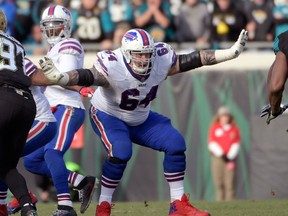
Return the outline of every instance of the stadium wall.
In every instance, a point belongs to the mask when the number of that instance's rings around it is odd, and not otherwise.
[[[288,161],[286,154],[288,147],[286,142],[287,136],[284,117],[267,127],[264,119],[258,118],[262,106],[267,103],[266,79],[268,70],[274,58],[273,51],[256,51],[250,50],[242,54],[238,59],[212,66],[203,67],[187,73],[168,78],[164,83],[157,98],[152,105],[153,110],[170,117],[174,126],[183,134],[187,144],[187,167],[185,185],[187,192],[193,200],[214,200],[214,188],[211,176],[210,165],[210,156],[207,149],[207,134],[211,119],[219,106],[226,104],[230,106],[240,128],[242,139],[240,154],[238,158],[237,177],[237,189],[236,194],[238,199],[266,199],[278,197],[283,198],[288,196],[283,189],[288,187],[288,171],[287,167]],[[163,154],[155,152],[149,149],[134,145],[132,157],[125,172],[124,177],[118,188],[114,200],[119,201],[169,200],[169,194],[168,185],[164,179],[162,166]],[[106,155],[99,139],[93,132],[89,121],[87,108],[85,135],[85,147],[83,153],[83,161],[82,168],[87,174],[101,176],[101,167]],[[87,53],[85,57],[85,67],[92,67],[95,54]],[[29,56],[35,63],[41,57]],[[89,100],[85,98],[85,106],[89,108]],[[282,101],[288,101],[286,92]],[[66,159],[70,160],[70,153],[67,151]],[[35,187],[32,180],[29,187]],[[99,191],[95,194],[98,198]],[[29,178],[32,176],[26,173]]]

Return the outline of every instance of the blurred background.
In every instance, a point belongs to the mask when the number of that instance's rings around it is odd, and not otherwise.
[[[170,117],[174,125],[184,135],[187,146],[187,165],[185,187],[192,200],[215,200],[215,190],[211,173],[211,155],[208,149],[207,137],[212,118],[220,106],[225,105],[229,107],[239,128],[241,136],[240,151],[236,159],[235,199],[255,199],[288,198],[288,123],[286,115],[282,115],[268,126],[259,116],[261,108],[267,103],[267,92],[266,81],[269,68],[274,59],[273,44],[275,36],[288,29],[288,0],[162,0],[56,0],[52,1],[0,0],[0,8],[4,10],[8,19],[10,34],[20,41],[25,47],[28,56],[36,65],[49,47],[42,40],[39,24],[42,12],[49,5],[60,4],[68,8],[73,14],[73,37],[79,40],[85,48],[85,67],[92,67],[97,50],[112,49],[119,47],[122,35],[130,28],[138,27],[147,30],[153,37],[155,41],[163,41],[171,44],[178,53],[185,53],[200,49],[217,49],[230,47],[237,39],[241,29],[246,28],[249,32],[249,42],[244,53],[237,59],[209,67],[205,67],[167,79],[161,89],[157,99],[151,103],[154,110]],[[130,161],[115,195],[114,201],[169,200],[168,186],[163,175],[162,164],[163,154],[134,145],[133,156]],[[106,155],[100,141],[91,128],[87,112],[85,124],[77,136],[77,140],[65,156],[65,160],[77,170],[85,174],[101,176],[101,166]],[[29,180],[29,186],[36,194],[41,192],[36,185],[34,176],[24,171],[20,163],[19,165]],[[286,91],[282,102],[288,102],[288,96]],[[85,97],[84,101],[88,111],[89,100]],[[149,11],[157,5],[158,13]],[[143,19],[143,15],[149,14],[149,19]],[[155,16],[160,13],[161,19]],[[95,197],[99,195],[97,190]]]

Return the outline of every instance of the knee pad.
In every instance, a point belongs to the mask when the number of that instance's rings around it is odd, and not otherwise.
[[[127,164],[127,162],[118,158],[112,157],[108,158],[107,158],[105,163],[104,164],[102,168],[102,175],[109,179],[120,180],[122,177]]]
[[[165,154],[163,165],[164,167],[164,172],[172,173],[177,172],[181,172],[185,171],[186,167],[186,157],[184,153],[185,152],[179,152],[179,153],[171,155],[172,154]]]
[[[128,162],[115,157],[109,157],[109,162],[113,163],[114,164],[125,164]]]

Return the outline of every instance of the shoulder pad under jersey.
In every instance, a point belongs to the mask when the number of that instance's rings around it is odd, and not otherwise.
[[[155,44],[156,52],[156,57],[155,62],[156,64],[160,64],[161,66],[166,68],[167,70],[167,71],[176,64],[177,60],[177,56],[174,49],[173,49],[171,45],[170,45],[166,43],[160,42]]]
[[[99,52],[97,53],[97,57],[95,62],[94,65],[95,68],[106,77],[113,80],[117,81],[124,80],[125,78],[126,71],[123,67],[122,60],[123,62],[123,57],[121,53],[119,53],[119,50],[112,51],[110,50],[104,50],[106,51]]]
[[[73,39],[67,39],[69,40],[64,40],[60,46],[58,52],[62,54],[79,55],[83,53],[84,51],[82,46],[77,40]]]

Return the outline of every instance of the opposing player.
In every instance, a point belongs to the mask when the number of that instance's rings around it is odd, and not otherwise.
[[[56,189],[58,202],[57,210],[52,214],[55,216],[76,215],[76,213],[72,206],[72,202],[70,198],[70,192],[68,184],[68,177],[79,183],[83,180],[83,176],[77,175],[70,176],[66,169],[65,163],[63,157],[65,152],[69,149],[75,133],[84,122],[85,114],[85,109],[80,96],[79,93],[55,85],[53,86],[47,86],[44,93],[48,100],[50,105],[54,110],[54,115],[57,121],[58,130],[55,137],[45,146],[45,151],[44,158],[53,180],[54,185]],[[67,71],[83,67],[84,55],[84,51],[82,46],[77,40],[70,38],[72,26],[72,19],[70,11],[64,7],[59,5],[54,5],[45,9],[42,15],[40,25],[43,36],[51,46],[50,50],[47,54],[51,59],[61,73],[65,73]],[[95,178],[87,178],[89,185],[89,189],[92,193],[95,183]],[[83,213],[87,208],[91,200],[86,200],[82,203],[80,211]],[[34,167],[34,164],[29,165],[27,160],[26,167]],[[39,168],[38,172],[48,172],[45,170],[40,170]],[[29,162],[34,163],[33,158]]]
[[[269,70],[268,77],[268,92],[269,104],[262,109],[261,116],[262,117],[267,115],[266,123],[269,124],[271,120],[275,119],[277,117],[283,113],[288,107],[281,105],[282,95],[284,90],[288,75],[288,46],[287,42],[288,38],[288,31],[285,31],[275,38],[274,45],[273,49],[276,56]]]
[[[50,106],[48,101],[42,92],[46,85],[50,85],[52,84],[44,75],[41,69],[37,68],[27,57],[25,60],[25,74],[31,78],[32,82],[30,89],[36,104],[36,115],[32,127],[29,132],[26,143],[21,156],[24,157],[24,164],[28,170],[34,173],[51,177],[51,175],[44,158],[45,149],[46,149],[45,145],[51,141],[54,137],[56,135],[57,129],[56,119],[50,109]],[[91,198],[93,190],[90,185],[92,184],[87,180],[95,177],[87,176],[85,177],[80,175],[82,179],[84,179],[80,182],[75,182],[73,177],[80,174],[66,170],[70,173],[68,179],[75,189],[79,190],[79,195],[81,202],[81,209],[87,208]],[[1,209],[5,212],[7,212],[6,202],[7,194],[7,186],[0,181],[0,216],[5,216],[1,214]],[[15,198],[8,204],[8,213],[13,214],[19,211],[21,207],[17,199]],[[75,91],[81,90],[80,94],[87,97],[88,96],[87,92],[90,92],[94,89],[79,87],[81,86],[73,86],[69,88]],[[30,191],[30,195],[34,205],[37,201],[37,198]]]
[[[64,75],[59,73],[49,58],[40,59],[40,64],[48,78],[52,81],[61,85],[99,85],[91,101],[90,116],[92,126],[94,130],[101,138],[108,155],[102,170],[102,183],[100,196],[96,211],[96,216],[110,216],[112,206],[112,196],[121,179],[127,164],[132,154],[132,142],[155,150],[164,152],[164,175],[169,184],[171,200],[169,215],[204,216],[210,216],[208,212],[198,210],[189,203],[189,198],[184,191],[184,178],[186,165],[185,156],[186,148],[184,138],[171,124],[170,119],[150,110],[150,102],[156,98],[159,87],[167,77],[205,65],[212,65],[238,57],[243,50],[248,38],[247,31],[242,30],[237,41],[230,49],[218,50],[203,50],[181,55],[177,55],[171,46],[162,42],[154,44],[153,40],[147,32],[141,29],[131,29],[123,36],[121,48],[111,51],[103,51],[98,53],[94,66],[89,69],[81,69],[70,71]]]
[[[0,92],[1,96],[0,101],[1,110],[0,121],[0,179],[7,185],[14,196],[19,200],[21,208],[21,216],[36,216],[38,215],[35,207],[29,195],[25,179],[16,169],[21,153],[26,142],[26,138],[31,127],[36,113],[36,108],[34,100],[29,89],[31,82],[30,78],[25,75],[24,63],[25,51],[21,43],[6,33],[7,27],[7,21],[4,12],[0,9]],[[9,214],[4,210],[1,207],[0,212],[2,214]]]

